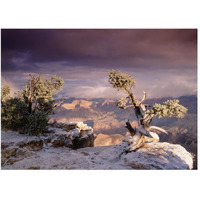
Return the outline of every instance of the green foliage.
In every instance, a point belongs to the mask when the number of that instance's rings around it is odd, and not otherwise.
[[[6,84],[2,86],[1,89],[1,100],[2,102],[5,101],[6,97],[10,94],[10,86]]]
[[[29,115],[28,116],[26,120],[26,124],[24,124],[23,129],[23,133],[31,135],[33,135],[37,136],[42,134],[48,131],[47,128],[48,119],[48,115],[41,111],[37,111],[39,112]]]
[[[2,127],[6,129],[13,130],[20,132],[22,132],[22,128],[26,123],[26,119],[28,115],[28,109],[27,105],[18,98],[11,98],[6,101],[6,102],[2,104],[1,109],[1,119]]]
[[[118,101],[116,104],[118,107],[125,107],[127,103],[127,99],[126,98],[122,98],[119,100]]]
[[[134,79],[134,78],[127,74],[123,73],[119,71],[112,70],[108,72],[109,76],[109,83],[113,85],[113,88],[119,91],[119,90],[126,91],[126,92],[130,91],[132,87],[134,87],[136,83]]]
[[[119,90],[117,91],[121,90],[129,94],[126,98],[122,98],[118,101],[116,105],[123,108],[127,108],[130,106],[126,106],[128,101],[130,101],[133,105],[134,106],[138,108],[134,110],[137,116],[141,116],[143,115],[141,111],[142,108],[138,106],[141,106],[136,99],[131,90],[135,85],[136,83],[134,79],[130,75],[123,73],[119,71],[112,70],[108,72],[109,76],[109,80],[107,81],[112,84],[114,89]],[[183,118],[187,112],[187,108],[179,104],[179,100],[168,100],[162,104],[157,104],[157,103],[153,106],[151,110],[146,110],[147,117],[149,117],[151,124],[151,122],[153,118],[152,114],[159,117],[159,118],[166,117],[170,117]],[[146,98],[146,94],[144,92],[144,96],[143,99],[139,101],[143,103]],[[131,104],[130,107],[132,107]]]
[[[30,82],[32,81],[30,79],[27,85],[26,85],[21,93],[21,98],[28,104],[31,100],[32,106],[33,104],[32,111],[43,111],[50,114],[52,112],[53,106],[55,102],[53,98],[53,95],[57,93],[57,92],[61,90],[64,83],[63,79],[54,75],[49,78],[41,77],[40,75],[35,78],[34,77],[34,82],[36,82],[38,83],[34,85]]]
[[[40,111],[30,115],[28,111],[28,106],[22,101],[18,98],[12,98],[8,100],[7,100],[5,104],[2,105],[1,110],[1,117],[2,127],[6,129],[11,130],[18,131],[19,133],[33,135],[39,135],[47,131],[47,127],[48,117],[44,112]]]
[[[17,131],[21,133],[32,135],[39,135],[47,132],[48,115],[53,111],[54,102],[53,95],[57,93],[57,91],[61,90],[64,82],[62,78],[55,75],[47,79],[47,78],[39,76],[35,77],[30,75],[30,79],[27,84],[22,91],[19,92],[19,98],[11,98],[6,100],[2,102],[1,113],[1,117],[2,127],[5,129]],[[4,86],[2,91],[3,93],[3,99],[8,95],[10,91],[10,87]]]
[[[147,113],[148,113],[155,114],[153,115],[160,117],[158,118],[167,117],[172,117],[183,118],[185,115],[187,111],[187,110],[188,109],[183,106],[179,104],[179,100],[169,100],[165,101],[161,106],[161,104],[157,104],[157,103],[153,106],[151,110],[147,111]]]

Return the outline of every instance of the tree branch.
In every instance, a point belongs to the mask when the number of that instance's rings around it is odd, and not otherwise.
[[[148,120],[147,125],[151,125],[150,124],[155,116],[153,113],[150,117],[149,122]]]
[[[142,99],[139,103],[138,106],[141,106],[142,103],[143,105],[143,103],[146,99],[146,92],[144,90],[143,93],[144,94]]]
[[[118,107],[124,109],[135,107],[134,106],[134,105],[130,105],[123,107]]]
[[[144,139],[144,135],[141,135],[140,139],[138,140],[137,144],[135,144],[131,145],[130,149],[128,150],[129,152],[134,151],[135,151],[139,148],[143,146],[145,142]]]
[[[40,79],[40,76],[42,72],[40,72],[38,76],[38,80],[34,83],[34,88],[35,86],[39,81]]]
[[[159,127],[155,126],[150,126],[149,129],[149,131],[153,130],[158,131],[163,133],[168,134],[167,131],[166,131],[163,129]]]
[[[66,100],[62,100],[57,103],[53,105],[53,109],[54,109]]]

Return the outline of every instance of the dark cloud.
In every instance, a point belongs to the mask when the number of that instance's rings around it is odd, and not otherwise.
[[[152,91],[152,87],[161,95],[170,95],[170,88],[174,96],[184,94],[193,94],[196,92],[197,66],[197,29],[72,29],[39,29],[15,29],[1,29],[2,55],[2,72],[3,80],[9,80],[9,82],[16,82],[15,87],[18,88],[26,82],[25,76],[29,73],[39,73],[41,70],[43,74],[50,74],[55,73],[61,76],[65,79],[67,84],[62,92],[63,96],[71,94],[90,97],[90,95],[106,97],[115,94],[107,82],[107,71],[113,68],[133,75],[139,84],[139,90],[148,89],[154,96],[157,93]]]
[[[68,61],[73,65],[82,65],[104,67],[115,66],[134,67],[143,66],[141,67],[161,66],[170,66],[189,65],[196,66],[197,46],[197,30],[185,29],[175,30],[177,29],[154,29],[140,30],[134,29],[120,30],[91,30],[93,29],[79,30],[32,30],[2,30],[2,61],[6,66],[1,69],[6,70],[13,69],[13,65],[8,65],[8,59],[14,57],[20,56],[20,54],[30,54],[26,62],[32,62]]]

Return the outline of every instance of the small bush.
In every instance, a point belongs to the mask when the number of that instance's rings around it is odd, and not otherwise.
[[[4,103],[2,103],[1,108],[1,119],[2,127],[9,130],[14,130],[20,132],[22,132],[22,128],[24,124],[26,124],[28,113],[28,109],[27,105],[18,98],[10,98]]]
[[[34,135],[37,136],[42,134],[48,131],[47,129],[48,117],[44,112],[40,111],[33,114],[29,115],[28,115],[27,119],[27,123],[25,125],[24,123],[23,129],[23,133],[30,135]]]
[[[33,114],[29,114],[27,104],[26,104],[18,98],[11,98],[6,101],[6,102],[2,104],[1,111],[1,118],[2,128],[9,130],[12,130],[17,131],[22,134],[37,135],[43,134],[43,133],[47,132],[47,129],[48,117],[44,112],[40,111],[36,112]]]

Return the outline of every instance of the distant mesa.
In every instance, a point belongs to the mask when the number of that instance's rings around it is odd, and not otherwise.
[[[110,99],[106,99],[102,104],[102,106],[107,105],[107,106],[111,104],[115,104],[115,101]]]
[[[91,101],[83,100],[75,100],[71,103],[67,103],[62,105],[62,107],[68,110],[72,110],[78,107],[87,108],[85,109],[90,109],[90,107],[93,103]]]

